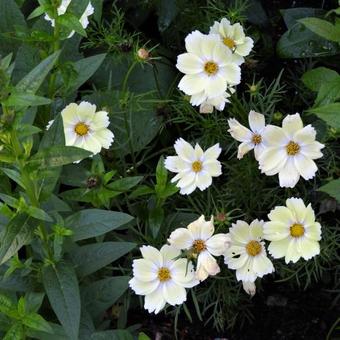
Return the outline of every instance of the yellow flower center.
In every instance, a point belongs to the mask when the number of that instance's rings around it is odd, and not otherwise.
[[[234,40],[228,37],[226,37],[223,39],[223,43],[228,47],[231,49],[233,49],[236,45]]]
[[[192,163],[192,170],[195,172],[200,172],[202,169],[202,162],[198,161],[196,161]]]
[[[296,238],[300,237],[304,235],[305,229],[302,224],[296,223],[290,227],[290,232],[291,236]]]
[[[251,256],[255,256],[259,254],[261,252],[262,248],[261,244],[257,241],[253,240],[246,245],[246,249],[247,253]]]
[[[214,62],[207,62],[204,67],[205,72],[209,75],[209,76],[214,75],[217,73],[218,69],[218,65]]]
[[[167,280],[171,279],[171,275],[169,269],[165,267],[161,267],[158,271],[158,279],[162,282],[169,281]]]
[[[77,123],[74,129],[74,130],[79,136],[83,136],[87,134],[89,130],[89,126],[82,122],[78,122],[80,123]]]
[[[202,251],[206,249],[206,246],[204,241],[200,239],[194,241],[192,246],[194,250],[196,253],[200,253]]]
[[[257,134],[253,134],[252,141],[255,145],[260,144],[262,142],[262,138],[261,135]]]
[[[297,154],[300,150],[300,146],[296,143],[292,141],[290,141],[286,146],[286,150],[288,155],[293,156]]]

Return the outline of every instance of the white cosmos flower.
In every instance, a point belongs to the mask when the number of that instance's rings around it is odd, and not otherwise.
[[[231,51],[224,45],[221,42],[218,35],[205,35],[195,30],[186,37],[185,42],[187,52],[178,56],[176,66],[181,72],[185,74],[178,86],[184,93],[191,96],[201,94],[201,102],[197,101],[196,105],[200,105],[208,98],[213,98],[222,95],[227,89],[228,85],[236,85],[240,83],[241,75],[240,67],[233,61],[233,57]]]
[[[241,63],[244,61],[244,57],[248,55],[253,47],[254,43],[250,37],[246,37],[242,26],[238,22],[232,25],[228,19],[224,18],[219,22],[215,21],[214,25],[210,29],[210,34],[218,34],[223,43],[237,56]]]
[[[92,2],[89,2],[84,12],[80,18],[79,21],[84,29],[86,29],[89,23],[88,17],[94,13],[94,8],[91,3]],[[67,9],[70,4],[72,0],[62,0],[61,5],[57,8],[57,12],[58,16],[60,16],[66,13]],[[45,13],[44,19],[51,22],[52,27],[56,26],[55,25],[55,19],[50,18],[47,13],[46,15]],[[75,31],[71,31],[71,32],[68,37],[69,38],[70,38],[74,35]]]
[[[134,260],[133,263],[133,278],[129,281],[129,285],[137,295],[145,295],[145,300],[144,307],[150,313],[154,312],[156,314],[165,307],[166,303],[173,305],[179,305],[186,301],[186,292],[185,288],[191,288],[199,283],[195,278],[195,273],[192,263],[183,258],[176,259],[180,254],[179,250],[169,245],[165,245],[159,250],[150,246],[144,246],[140,248],[143,258]]]
[[[238,220],[235,225],[234,223],[229,231],[231,242],[230,246],[225,253],[225,262],[228,266],[228,268],[236,270],[236,276],[238,281],[255,282],[257,277],[262,277],[267,274],[274,272],[274,268],[272,262],[268,259],[263,240],[263,221],[254,220],[249,226],[246,222]]]
[[[96,112],[96,106],[83,100],[79,105],[75,103],[71,103],[64,108],[61,113],[63,122],[65,137],[65,144],[68,146],[75,146],[89,151],[95,154],[99,153],[102,148],[109,149],[113,141],[114,135],[108,128],[110,122],[109,121],[108,112],[104,111]]]
[[[301,175],[306,180],[313,178],[317,170],[317,166],[313,160],[324,156],[320,150],[325,146],[316,141],[316,130],[310,125],[303,127],[303,123],[298,112],[296,114],[285,117],[282,123],[282,128],[270,125],[267,126],[263,135],[263,140],[266,148],[261,154],[259,158],[259,168],[267,175],[272,175],[279,174],[280,187],[295,187]]]
[[[248,118],[250,129],[247,128],[240,124],[237,120],[233,118],[228,120],[228,123],[230,128],[228,131],[235,140],[242,142],[238,148],[238,154],[237,156],[239,160],[250,150],[254,149],[255,159],[259,159],[260,154],[263,152],[264,148],[263,135],[265,128],[265,119],[264,115],[256,112],[252,110],[249,113]]]
[[[206,279],[209,275],[213,276],[220,272],[219,266],[213,256],[219,256],[223,255],[229,245],[229,237],[225,234],[222,233],[214,235],[214,226],[213,217],[211,217],[210,221],[205,221],[204,215],[203,215],[188,225],[187,228],[178,228],[170,234],[168,241],[171,245],[180,250],[187,250],[197,257],[197,261],[196,276],[198,280],[202,281]]]
[[[218,143],[204,151],[197,143],[194,148],[187,142],[180,137],[175,143],[174,147],[178,156],[168,156],[165,160],[165,168],[172,172],[178,173],[171,181],[173,183],[178,181],[177,186],[181,189],[180,194],[191,194],[197,187],[202,191],[204,190],[212,184],[212,177],[217,177],[221,175],[221,164],[217,159],[221,152],[221,149]]]
[[[271,221],[264,223],[264,239],[271,241],[268,249],[269,253],[275,258],[280,258],[284,257],[287,264],[291,261],[295,264],[301,257],[307,260],[320,253],[319,241],[321,240],[321,225],[315,221],[315,215],[310,203],[307,208],[301,198],[290,198],[286,200],[286,206],[278,206],[273,209],[268,216]]]

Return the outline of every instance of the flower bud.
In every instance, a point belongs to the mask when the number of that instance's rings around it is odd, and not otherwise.
[[[149,59],[150,55],[149,51],[144,48],[140,48],[137,52],[137,55],[141,60],[145,60]]]

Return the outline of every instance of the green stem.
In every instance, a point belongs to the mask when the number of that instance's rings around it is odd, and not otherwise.
[[[125,93],[127,89],[127,83],[129,78],[131,74],[131,73],[138,62],[136,61],[134,61],[130,66],[126,74],[122,84],[122,93]]]

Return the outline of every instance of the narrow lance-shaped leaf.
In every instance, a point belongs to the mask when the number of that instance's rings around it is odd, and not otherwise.
[[[90,152],[80,148],[72,146],[53,146],[49,148],[41,150],[30,159],[29,164],[33,166],[39,166],[40,168],[44,168],[60,166],[72,163],[81,160],[90,156],[91,154]]]
[[[18,83],[15,88],[17,92],[24,92],[34,94],[39,88],[47,76],[54,66],[60,55],[60,51],[57,51],[45,59],[21,80]]]
[[[72,339],[78,339],[81,307],[78,281],[74,269],[69,263],[59,263],[53,266],[44,267],[42,271],[42,280],[52,308],[57,316],[68,336]]]

